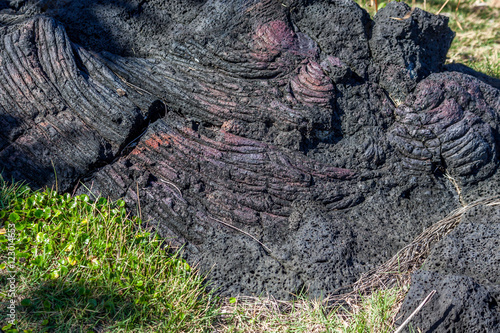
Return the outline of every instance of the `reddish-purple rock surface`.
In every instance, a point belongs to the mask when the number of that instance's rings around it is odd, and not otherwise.
[[[494,80],[460,67],[444,67],[445,57],[454,35],[447,25],[447,18],[415,9],[407,20],[393,20],[411,11],[405,3],[391,2],[373,18],[352,1],[255,0],[207,1],[96,1],[76,0],[43,2],[25,1],[20,7],[0,0],[0,145],[0,167],[5,178],[28,181],[33,187],[54,186],[56,173],[59,189],[64,191],[91,192],[116,199],[123,196],[132,212],[140,205],[142,218],[173,245],[181,246],[188,261],[199,266],[224,295],[270,293],[282,299],[304,289],[314,296],[348,288],[362,273],[389,258],[424,229],[466,201],[497,193],[500,96]],[[452,176],[460,188],[460,194],[444,174]]]

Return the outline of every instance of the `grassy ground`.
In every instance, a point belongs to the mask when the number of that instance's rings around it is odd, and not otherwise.
[[[208,330],[219,310],[218,302],[212,293],[206,291],[202,276],[196,274],[186,262],[175,255],[168,254],[158,237],[139,227],[141,221],[127,216],[123,201],[110,202],[103,198],[94,201],[85,195],[72,197],[67,194],[61,195],[52,190],[33,192],[26,187],[6,184],[0,179],[0,321],[4,332],[200,332]],[[10,301],[15,301],[16,323],[9,322]],[[15,248],[15,260],[9,257]]]
[[[345,298],[343,307],[326,300],[299,298],[291,302],[283,302],[270,297],[254,298],[239,297],[222,300],[206,289],[204,279],[184,261],[164,247],[158,237],[140,227],[141,220],[127,216],[123,201],[110,202],[102,197],[92,201],[86,194],[73,197],[68,194],[61,195],[50,189],[34,192],[25,186],[7,183],[0,177],[0,321],[2,332],[246,332],[389,332],[392,328],[399,305],[407,287],[380,290],[368,296]],[[15,323],[11,319],[11,307],[15,312]]]
[[[378,290],[366,296],[355,296],[345,298],[341,304],[328,302],[328,299],[312,299],[302,298],[289,302],[278,301],[271,297],[263,297],[259,298],[245,297],[233,298],[226,302],[222,308],[222,319],[216,332],[237,332],[242,333],[259,332],[274,333],[289,332],[300,333],[339,332],[350,333],[375,332],[379,333],[392,332],[397,313],[407,291],[408,285]]]

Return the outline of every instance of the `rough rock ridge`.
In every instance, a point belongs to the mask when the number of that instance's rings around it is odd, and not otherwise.
[[[500,92],[485,79],[445,69],[445,56],[454,34],[447,26],[447,18],[416,9],[407,20],[393,20],[411,11],[404,3],[391,2],[372,19],[351,0],[285,1],[266,0],[126,1],[54,0],[50,1],[0,2],[0,123],[0,164],[4,177],[27,181],[36,187],[54,185],[56,172],[60,190],[90,191],[116,199],[123,196],[132,210],[140,202],[142,217],[173,245],[183,245],[185,258],[209,273],[213,283],[226,295],[271,293],[282,299],[303,289],[316,296],[346,288],[364,272],[390,257],[426,227],[439,220],[463,201],[497,193]],[[453,185],[444,175],[452,176],[457,182]]]

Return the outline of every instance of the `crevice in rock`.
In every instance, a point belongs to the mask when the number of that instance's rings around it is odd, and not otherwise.
[[[91,165],[88,172],[80,177],[71,187],[74,193],[77,191],[81,184],[91,179],[93,175],[106,166],[115,162],[119,159],[125,157],[133,151],[150,126],[152,124],[165,116],[167,111],[167,106],[160,100],[155,100],[150,105],[145,119],[140,126],[136,126],[135,131],[124,141],[123,146],[116,155],[114,155],[106,159],[102,159]]]

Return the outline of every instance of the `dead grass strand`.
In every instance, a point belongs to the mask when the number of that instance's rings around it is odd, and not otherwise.
[[[479,200],[456,209],[441,220],[426,229],[409,244],[403,248],[394,256],[383,264],[363,274],[359,280],[351,286],[352,291],[344,294],[330,296],[323,299],[309,299],[300,297],[293,301],[284,301],[278,300],[271,296],[263,297],[242,296],[229,300],[223,305],[216,332],[239,332],[243,333],[262,332],[392,332],[397,319],[397,314],[409,289],[411,273],[420,268],[430,253],[434,245],[456,228],[465,214],[472,209],[479,206],[491,206],[500,205],[500,196]]]

